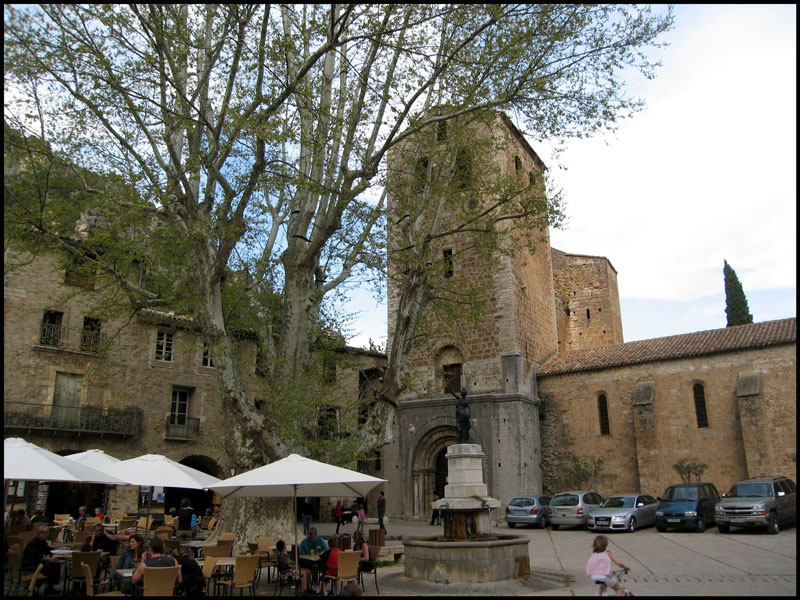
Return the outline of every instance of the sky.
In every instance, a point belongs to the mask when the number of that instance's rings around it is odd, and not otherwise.
[[[679,5],[675,7],[675,27],[662,38],[671,45],[649,53],[663,64],[652,81],[638,75],[627,80],[630,92],[646,100],[647,108],[624,123],[616,133],[569,143],[558,160],[562,170],[550,159],[552,147],[528,140],[549,167],[565,195],[567,220],[564,230],[551,230],[551,245],[564,252],[607,257],[617,272],[624,342],[726,327],[723,260],[733,266],[743,287],[754,322],[796,317],[796,5]],[[386,305],[365,294],[356,294],[346,308],[358,312],[349,344],[364,347],[370,338],[377,343],[386,343]]]

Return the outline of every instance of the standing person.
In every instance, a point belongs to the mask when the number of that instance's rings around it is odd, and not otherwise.
[[[601,583],[615,590],[617,596],[623,596],[623,591],[617,580],[613,575],[611,563],[615,563],[627,572],[629,568],[616,559],[612,551],[607,549],[609,542],[608,538],[603,535],[599,535],[594,538],[592,548],[593,553],[587,562],[586,573],[596,583]]]
[[[358,525],[356,531],[363,534],[363,530],[366,519],[365,511],[363,505],[359,504],[357,506],[356,504],[357,510]]]
[[[178,566],[178,563],[174,557],[163,554],[163,539],[155,537],[150,539],[150,551],[145,554],[145,558],[139,565],[133,575],[131,580],[134,585],[138,584],[142,580],[144,573],[144,567],[163,567]],[[182,576],[179,569],[177,576],[177,583],[182,583]]]
[[[303,525],[304,535],[307,535],[311,524],[313,511],[313,507],[310,500],[307,496],[301,506],[301,512]]]
[[[338,535],[340,526],[342,522],[342,504],[341,500],[337,500],[336,504],[334,508],[334,515],[337,523],[336,530],[336,535]]]
[[[430,525],[441,525],[441,515],[440,510],[436,508],[432,508],[432,512],[431,516]],[[437,491],[433,491],[433,503],[441,499]]]
[[[352,513],[351,509],[348,505],[348,501],[344,500],[342,503],[342,525],[346,525],[351,517],[352,519]]]
[[[190,503],[188,498],[183,498],[180,503],[181,507],[177,514],[177,518],[176,537],[180,540],[188,541],[193,539],[192,517],[194,516],[194,512],[190,507]]]
[[[49,527],[46,525],[40,525],[35,526],[36,536],[28,542],[23,552],[21,560],[21,567],[23,571],[34,570],[41,562],[42,566],[41,573],[47,577],[47,586],[44,593],[49,595],[59,593],[55,588],[60,579],[60,565],[57,559],[52,556],[52,550],[48,544]]]
[[[379,493],[379,497],[377,503],[378,516],[379,524],[379,528],[386,532],[384,522],[386,507],[386,503],[385,494],[382,489]]]

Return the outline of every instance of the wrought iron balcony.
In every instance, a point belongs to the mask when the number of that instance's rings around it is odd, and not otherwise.
[[[200,431],[200,418],[195,418],[185,417],[178,415],[169,415],[166,421],[166,430],[165,439],[172,440],[184,440],[186,441],[199,439]]]
[[[40,333],[39,346],[97,354],[101,353],[108,337],[94,329],[84,328],[75,334],[73,329],[71,334],[65,325],[42,322],[40,325]]]
[[[81,407],[66,407],[14,402],[4,402],[4,429],[21,429],[31,431],[44,431],[69,433],[87,435],[115,435],[125,437],[138,435],[142,418],[142,411],[138,408],[117,408],[109,407],[106,412],[102,407],[85,406]]]
[[[41,326],[40,345],[45,346],[59,348],[64,348],[65,346],[67,335],[67,327],[60,324],[43,322],[42,321]]]

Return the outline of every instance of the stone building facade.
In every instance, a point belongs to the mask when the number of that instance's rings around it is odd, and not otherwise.
[[[146,309],[132,318],[129,313],[102,319],[93,307],[97,296],[104,293],[84,277],[72,276],[55,254],[34,257],[17,254],[7,247],[4,258],[7,268],[4,277],[4,437],[21,437],[53,452],[67,454],[97,448],[121,460],[153,452],[223,479],[232,475],[224,446],[230,435],[219,394],[219,384],[211,350],[206,347],[188,318]],[[356,359],[334,377],[346,397],[358,398],[384,362],[382,355],[355,349],[346,349]],[[238,355],[243,384],[249,397],[257,399],[264,383],[256,368],[257,338],[251,331],[237,331]],[[109,512],[137,511],[139,487],[115,486],[108,496]],[[192,499],[193,506],[211,505],[211,493]],[[26,500],[30,509],[37,494],[31,492]],[[363,465],[365,470],[376,470],[374,461]]]
[[[403,518],[429,518],[434,490],[441,494],[447,481],[446,446],[456,443],[455,398],[444,390],[443,373],[458,373],[459,383],[468,389],[472,413],[471,442],[481,445],[485,453],[483,468],[489,495],[506,503],[515,495],[559,491],[560,475],[569,467],[571,455],[585,461],[601,455],[605,462],[595,487],[602,494],[639,490],[656,495],[679,477],[671,466],[684,457],[709,464],[706,476],[722,490],[741,477],[769,474],[795,475],[795,319],[624,344],[616,271],[607,258],[566,253],[550,247],[546,232],[533,253],[521,251],[513,258],[503,257],[489,269],[474,255],[458,252],[459,237],[453,240],[453,278],[480,278],[487,283],[487,302],[479,322],[455,322],[451,335],[429,335],[413,349],[407,367],[415,388],[400,398],[393,426],[393,441],[383,449],[389,514]],[[501,166],[506,176],[540,178],[544,164],[509,120],[501,116],[499,121],[505,141],[501,155],[480,157]],[[395,320],[399,290],[390,277],[388,296],[389,324]],[[694,394],[704,394],[706,423],[697,426]],[[604,396],[602,431],[598,401]]]

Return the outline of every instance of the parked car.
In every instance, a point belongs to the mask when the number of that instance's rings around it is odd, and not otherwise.
[[[517,524],[524,525],[532,525],[542,528],[548,527],[549,517],[548,511],[550,500],[549,496],[539,495],[532,495],[512,498],[505,510],[505,520],[510,528],[514,528]]]
[[[586,528],[586,517],[594,510],[601,506],[604,499],[600,494],[594,491],[572,491],[555,494],[550,501],[549,516],[551,528],[556,531],[563,525],[572,525]]]
[[[656,512],[656,530],[663,532],[670,528],[687,528],[702,532],[710,525],[715,522],[715,505],[720,499],[720,495],[714,484],[705,482],[693,482],[669,486],[665,491],[663,497],[659,497]]]
[[[728,493],[723,495],[722,499],[716,503],[715,514],[718,530],[722,533],[728,533],[731,526],[742,527],[764,527],[770,535],[779,533],[780,524],[796,522],[796,487],[793,481],[785,477],[762,477],[747,479],[734,484]]]
[[[641,494],[617,494],[606,499],[601,507],[593,511],[587,518],[587,529],[592,530],[620,530],[633,532],[638,528],[655,524],[657,502],[655,498],[649,495]]]

